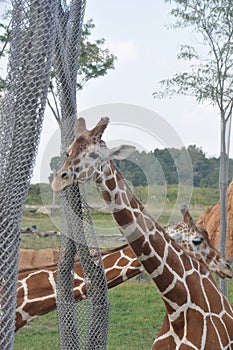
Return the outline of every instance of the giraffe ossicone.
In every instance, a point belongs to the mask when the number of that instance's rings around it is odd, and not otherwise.
[[[176,350],[192,349],[199,350],[225,350],[233,349],[233,309],[229,302],[220,291],[206,266],[189,254],[170,238],[147,211],[141,202],[136,198],[111,159],[102,158],[102,154],[106,154],[106,146],[102,139],[102,135],[109,122],[108,118],[102,118],[96,126],[90,130],[86,129],[84,120],[77,120],[77,130],[83,130],[79,134],[76,130],[75,139],[69,149],[69,156],[55,178],[52,185],[54,190],[61,190],[73,183],[93,179],[96,183],[104,200],[110,205],[113,210],[112,214],[122,233],[127,239],[131,247],[138,259],[150,276],[159,291],[166,308],[166,315],[162,327],[152,347],[153,350],[161,350],[165,349]]]

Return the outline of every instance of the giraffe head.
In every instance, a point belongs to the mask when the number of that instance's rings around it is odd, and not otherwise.
[[[132,146],[123,145],[112,149],[108,149],[105,143],[101,138],[103,133],[109,122],[109,117],[103,117],[92,130],[87,130],[84,118],[80,118],[76,121],[75,130],[75,138],[73,143],[67,148],[67,158],[62,167],[56,175],[52,184],[52,187],[54,191],[58,192],[62,190],[66,187],[79,182],[85,182],[91,179],[97,178],[101,173],[101,166],[112,158],[117,159],[122,159],[128,156],[135,148]]]
[[[226,262],[218,251],[211,243],[209,239],[207,231],[203,228],[199,226],[196,226],[191,215],[190,214],[187,207],[183,206],[181,212],[183,216],[183,220],[179,224],[175,225],[169,225],[166,229],[166,231],[169,235],[172,238],[178,243],[187,251],[193,255],[199,260],[200,260],[209,267],[209,269],[215,272],[222,278],[228,277],[231,278],[233,277],[233,271],[230,265]]]

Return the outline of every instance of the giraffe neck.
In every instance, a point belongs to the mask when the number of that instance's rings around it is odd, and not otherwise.
[[[56,265],[49,268],[33,271],[19,273],[17,295],[16,318],[16,331],[32,320],[51,311],[56,309]],[[142,271],[142,267],[129,246],[127,245],[112,250],[102,251],[102,257],[104,265],[108,287],[111,288],[137,275]],[[75,264],[74,275],[74,297],[77,302],[85,298],[86,298],[86,286],[79,261]]]
[[[97,175],[95,180],[100,190],[101,195],[112,211],[112,214],[121,231],[129,240],[134,239],[134,237],[144,237],[148,235],[151,230],[156,230],[157,228],[162,231],[163,230],[153,219],[147,211],[144,206],[134,195],[132,191],[113,162],[109,161],[102,166],[101,171]],[[144,229],[135,232],[135,226]]]
[[[105,163],[107,158],[114,157],[118,158],[127,153],[128,147],[124,146],[108,150],[102,140],[102,135],[110,119],[106,117],[101,119],[93,129],[87,131],[84,119],[77,119],[75,131],[75,139],[69,150],[69,156],[53,181],[53,190],[60,191],[75,182],[82,182],[94,177],[100,188],[105,201],[112,206],[114,217],[131,246],[136,255],[150,275],[157,286],[166,305],[166,316],[161,330],[153,345],[152,350],[166,349],[175,350],[187,349],[198,350],[222,349],[227,350],[233,349],[233,311],[230,304],[217,287],[206,268],[181,248],[162,231],[149,215],[139,201],[135,198],[112,162]]]
[[[195,269],[202,269],[205,275],[209,275],[208,271],[204,266],[200,267],[198,262],[188,254],[184,252],[182,248],[171,239],[149,214],[141,202],[136,198],[113,162],[111,161],[104,164],[102,171],[97,177],[96,182],[104,199],[111,207],[113,216],[119,226],[120,230],[126,238],[132,249],[147,272],[148,272],[162,294],[167,288],[169,283],[176,285],[174,280],[175,276],[179,276],[180,283],[185,271],[184,263],[181,257],[185,255],[185,260],[189,261],[190,266]],[[166,281],[165,286],[162,281]]]
[[[96,181],[106,202],[112,207],[113,215],[122,232],[127,239],[133,251],[158,288],[166,308],[166,314],[162,328],[152,347],[153,350],[168,349],[175,350],[183,348],[196,349],[231,349],[233,345],[233,308],[218,288],[207,268],[196,259],[187,253],[162,230],[147,212],[141,203],[137,200],[117,169],[113,162],[108,162],[104,166]]]

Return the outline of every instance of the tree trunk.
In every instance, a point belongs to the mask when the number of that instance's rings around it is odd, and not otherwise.
[[[227,195],[228,185],[228,179],[229,157],[229,143],[227,137],[231,136],[230,135],[230,119],[227,121],[225,117],[225,113],[223,111],[221,114],[221,148],[220,159],[219,182],[220,207],[220,233],[219,246],[219,250],[225,260],[226,258],[226,247],[227,227],[228,205],[228,199]],[[220,288],[227,297],[227,281],[224,279],[220,279]],[[228,132],[226,131],[228,126]]]

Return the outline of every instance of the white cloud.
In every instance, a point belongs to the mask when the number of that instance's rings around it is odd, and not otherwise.
[[[133,41],[127,40],[121,40],[117,41],[110,41],[106,42],[106,47],[110,49],[110,51],[114,53],[117,57],[118,58],[118,62],[123,63],[127,63],[131,61],[136,60],[139,56],[139,48]]]

